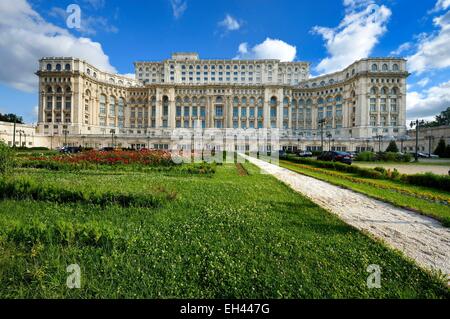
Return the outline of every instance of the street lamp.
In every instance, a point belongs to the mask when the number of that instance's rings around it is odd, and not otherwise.
[[[377,135],[374,137],[378,140],[379,146],[379,153],[381,153],[381,144],[383,137],[382,135]]]
[[[327,132],[326,136],[328,139],[328,146],[330,152],[331,150],[331,142],[332,134],[329,132]]]
[[[114,140],[115,130],[113,129],[110,130],[112,141],[112,148],[116,148],[114,146]]]
[[[426,121],[417,119],[416,121],[412,121],[410,124],[410,126],[412,129],[415,125],[416,135],[416,139],[415,156],[415,162],[418,162],[418,148],[419,148],[418,144],[419,138],[419,134],[420,126],[425,124],[425,122]]]
[[[323,143],[324,145],[323,136],[323,127],[326,122],[326,120],[327,119],[323,118],[319,120],[318,123],[320,126],[321,142],[321,151],[323,151]]]
[[[17,130],[17,132],[19,135],[19,147],[22,147],[22,134],[25,133],[23,130]]]
[[[428,155],[430,159],[431,157],[432,150],[431,152],[432,144],[432,140],[434,140],[434,136],[430,135],[429,135],[424,138],[427,139],[428,139],[429,144],[428,151],[429,149]]]
[[[67,136],[69,132],[68,130],[63,130],[64,138],[64,146],[67,147]]]

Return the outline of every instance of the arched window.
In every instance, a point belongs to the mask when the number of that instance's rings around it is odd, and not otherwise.
[[[52,87],[51,86],[47,86],[47,91],[46,89],[47,93],[53,93]]]
[[[62,93],[62,88],[59,86],[58,85],[56,92],[57,93]]]
[[[114,96],[110,96],[109,101],[109,116],[114,117],[115,117],[116,113],[115,105],[116,101],[115,97]]]
[[[283,104],[284,106],[288,106],[289,102],[289,100],[286,96],[283,100]]]
[[[252,97],[250,99],[250,105],[253,105],[251,106],[255,105],[255,99],[256,98]]]
[[[319,98],[318,100],[318,104],[320,105],[324,103],[324,102],[323,98]]]
[[[270,101],[271,106],[276,106],[277,102],[277,98],[276,97],[272,97]]]
[[[382,88],[380,93],[382,94],[380,95],[386,95],[388,91],[386,87],[384,87]]]
[[[70,86],[67,86],[65,90],[67,92],[65,93],[70,93],[71,91],[71,90]]]
[[[371,68],[373,72],[374,72],[378,71],[378,67],[377,64],[373,64]]]
[[[387,64],[383,64],[382,69],[384,71],[388,71],[388,65]]]
[[[121,96],[118,100],[118,106],[117,110],[118,114],[118,124],[119,128],[123,128],[124,126],[124,100]]]
[[[238,97],[234,97],[233,101],[233,105],[237,106],[239,103],[239,98]]]
[[[70,64],[66,64],[65,66],[65,70],[68,71],[70,71],[71,68]]]
[[[335,99],[337,103],[343,102],[342,101],[342,97],[343,96],[339,95],[338,96],[337,95]]]
[[[377,94],[377,88],[376,87],[372,87],[370,91],[370,94],[373,95]]]
[[[51,64],[47,64],[46,68],[48,70],[46,71],[51,71],[52,69],[52,65]]]
[[[320,84],[321,86],[325,86],[326,82],[325,84],[325,81],[321,81]]]
[[[247,103],[247,98],[245,97],[243,97],[241,101],[242,105],[246,105]]]
[[[186,104],[189,104],[190,102],[190,98],[186,96],[184,99],[184,103]]]
[[[56,64],[56,69],[57,71],[61,71],[61,64]]]
[[[99,105],[99,110],[100,116],[105,116],[106,114],[106,96],[102,94],[101,96],[100,94]]]
[[[393,95],[397,95],[398,93],[398,89],[394,87],[394,88],[391,89],[391,94]]]
[[[399,71],[399,67],[398,64],[394,64],[393,67],[393,71]]]
[[[221,96],[217,96],[219,97],[216,97],[216,103],[223,103],[223,98]]]

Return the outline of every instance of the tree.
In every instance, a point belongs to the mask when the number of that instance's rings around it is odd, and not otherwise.
[[[434,154],[438,155],[440,157],[445,157],[446,149],[446,144],[444,139],[440,139],[440,140],[434,152]]]
[[[14,122],[20,124],[24,124],[23,119],[21,116],[17,116],[17,115],[11,113],[9,114],[1,114],[0,112],[0,121],[14,123]]]
[[[450,158],[450,144],[448,145],[447,145],[444,153],[442,157],[446,158]]]
[[[428,122],[423,125],[423,127],[429,128],[433,127],[437,127],[441,126],[450,125],[450,107],[447,108],[447,109],[443,111],[438,115],[436,116],[434,121]]]
[[[393,139],[389,144],[386,150],[386,152],[398,153],[399,151],[398,147],[397,146],[395,141]]]

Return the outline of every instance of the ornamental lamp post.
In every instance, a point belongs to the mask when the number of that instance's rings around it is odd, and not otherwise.
[[[416,121],[412,121],[410,124],[411,129],[412,128],[415,126],[416,134],[416,138],[415,155],[415,162],[418,162],[418,153],[419,145],[418,147],[419,139],[419,134],[420,126],[425,124],[425,122],[426,121],[417,119]]]
[[[326,122],[326,120],[327,119],[323,118],[321,119],[320,119],[318,123],[319,123],[320,127],[321,143],[321,151],[323,151],[323,146],[324,142],[323,137],[323,127]]]
[[[64,146],[67,147],[67,136],[69,132],[68,130],[63,130],[64,138]]]
[[[332,135],[329,131],[328,133],[327,131],[326,136],[328,139],[328,146],[330,152],[331,150],[331,141]]]
[[[428,157],[431,158],[431,153],[432,153],[431,149],[432,147],[432,140],[434,140],[434,136],[433,135],[432,137],[431,132],[429,132],[430,135],[426,136],[425,135],[425,139],[427,139],[429,143],[428,148]]]
[[[114,140],[115,130],[113,129],[110,130],[112,142],[112,146],[113,150],[115,148],[114,144]]]
[[[379,153],[381,153],[381,144],[383,137],[382,135],[377,135],[375,136],[378,141],[379,147]]]

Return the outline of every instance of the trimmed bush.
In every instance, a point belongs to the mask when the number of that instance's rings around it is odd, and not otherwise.
[[[407,175],[402,175],[401,180],[406,183],[418,186],[422,186],[440,189],[446,191],[450,191],[450,176],[446,176],[438,175],[431,173],[427,173],[423,174]]]
[[[159,207],[164,201],[175,198],[176,194],[169,193],[162,189],[157,195],[151,194],[124,194],[108,192],[104,193],[90,193],[77,190],[72,190],[60,188],[53,186],[42,186],[29,179],[25,179],[13,180],[0,179],[0,199],[9,199],[22,200],[26,199],[46,201],[61,203],[75,203],[77,202],[102,206],[113,205],[115,204],[124,207]]]
[[[366,151],[367,152],[362,152],[357,155],[355,159],[357,161],[374,161],[375,159],[375,153]]]
[[[398,153],[399,151],[399,150],[395,141],[393,139],[389,144],[386,150],[386,152],[394,153]]]

